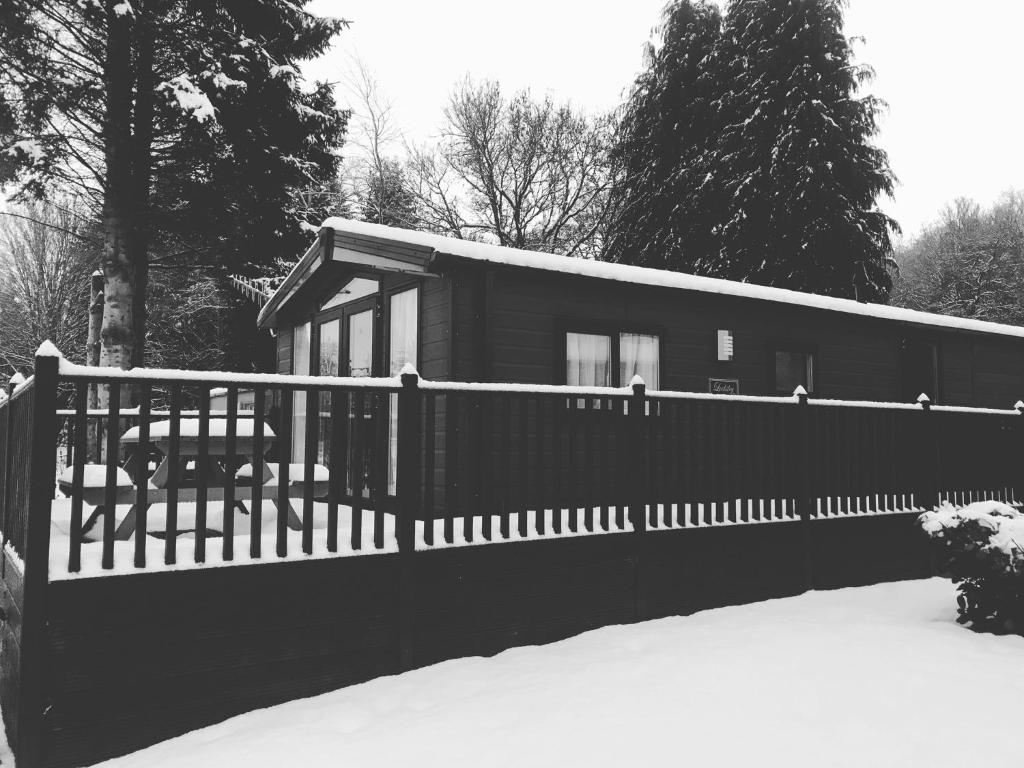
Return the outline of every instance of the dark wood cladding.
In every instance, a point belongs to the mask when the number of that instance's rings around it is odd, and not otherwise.
[[[91,764],[253,709],[320,693],[414,667],[470,655],[491,655],[512,647],[556,641],[598,627],[795,594],[806,589],[801,566],[805,542],[799,522],[559,539],[416,552],[401,562],[398,554],[52,582],[49,589],[44,766],[59,767]],[[812,522],[811,537],[816,587],[828,588],[929,576],[926,543],[911,514]]]
[[[492,267],[486,326],[480,322],[483,287],[480,265],[468,264],[458,270],[447,264],[448,279],[460,281],[454,313],[457,336],[453,349],[460,380],[475,380],[484,374],[480,335],[487,328],[491,373],[487,380],[543,384],[562,383],[560,366],[565,328],[573,326],[657,332],[661,338],[661,389],[707,392],[709,378],[739,379],[741,394],[774,395],[773,366],[775,349],[787,346],[805,347],[815,353],[815,397],[896,401],[901,400],[900,345],[905,338],[924,338],[938,347],[939,401],[949,404],[1007,408],[1024,395],[1024,339],[931,327],[747,298],[613,282],[600,279],[506,267]],[[718,328],[734,332],[735,356],[732,362],[717,362],[715,348]]]

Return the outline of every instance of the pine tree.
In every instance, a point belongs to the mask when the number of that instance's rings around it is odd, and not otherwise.
[[[0,174],[0,182],[17,177],[25,194],[45,195],[57,186],[91,195],[103,218],[105,294],[102,364],[126,367],[143,364],[148,276],[152,253],[165,265],[212,261],[231,268],[243,261],[264,263],[308,238],[300,228],[305,220],[318,218],[332,208],[330,194],[302,195],[298,192],[325,191],[336,176],[347,115],[335,106],[331,86],[321,83],[305,86],[296,65],[323,52],[345,22],[315,17],[289,0],[223,0],[215,3],[175,0],[0,0]]]
[[[389,158],[381,158],[379,164],[363,179],[358,192],[362,221],[406,228],[416,228],[416,201],[405,173],[405,169],[399,161]]]
[[[891,256],[890,232],[897,224],[877,208],[876,199],[882,193],[892,194],[894,179],[885,153],[871,144],[881,103],[870,96],[858,96],[858,87],[870,77],[869,69],[853,64],[850,41],[843,34],[843,0],[731,0],[715,68],[720,82],[727,87],[717,106],[720,128],[708,162],[720,177],[726,207],[723,213],[717,274],[735,279],[869,301],[885,300],[892,284],[886,267]]]
[[[706,157],[714,118],[713,106],[721,91],[710,65],[721,34],[721,15],[717,7],[701,0],[680,0],[666,8],[659,33],[661,46],[649,45],[646,53],[647,69],[637,78],[619,124],[614,155],[621,176],[614,191],[617,214],[611,229],[609,252],[614,261],[685,271],[707,270],[709,258],[718,254],[712,237],[714,198],[712,183],[716,177],[707,178]]]

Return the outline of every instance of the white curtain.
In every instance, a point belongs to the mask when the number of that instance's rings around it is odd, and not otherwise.
[[[368,310],[350,316],[348,321],[349,325],[348,346],[348,366],[346,375],[354,377],[366,377],[371,375],[372,371],[373,347],[373,310]]]
[[[620,384],[627,387],[634,375],[640,375],[648,389],[655,390],[659,388],[660,380],[659,341],[657,335],[622,333],[620,337]]]
[[[418,288],[395,294],[390,298],[389,353],[390,374],[396,377],[407,363],[411,363],[414,367],[418,367]],[[398,395],[390,395],[389,421],[388,494],[395,494],[397,489],[398,410],[397,405]]]
[[[306,415],[306,392],[296,391],[293,395],[292,440],[292,451],[291,462],[296,463],[304,462]],[[293,350],[292,373],[299,375],[310,375],[310,341],[311,323],[306,323],[293,329]]]
[[[611,337],[605,335],[574,333],[566,333],[566,384],[574,386],[611,386]]]

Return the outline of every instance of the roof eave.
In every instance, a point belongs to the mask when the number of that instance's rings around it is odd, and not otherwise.
[[[334,235],[332,228],[322,227],[319,232],[317,239],[305,253],[261,310],[257,318],[258,328],[271,328],[276,327],[277,316],[296,292],[323,263],[330,259],[330,251],[333,247]]]

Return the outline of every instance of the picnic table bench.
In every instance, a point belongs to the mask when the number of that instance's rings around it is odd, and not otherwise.
[[[232,494],[233,506],[223,514],[233,513],[235,506],[248,515],[244,503],[253,497],[254,423],[250,420],[236,422],[235,447],[231,454],[227,453],[226,420],[221,418],[209,419],[209,434],[206,443],[207,487],[202,489],[187,483],[188,464],[198,465],[200,459],[198,419],[184,419],[180,421],[177,457],[170,457],[170,421],[158,421],[150,425],[149,444],[161,452],[163,457],[152,476],[147,479],[148,467],[137,465],[137,451],[130,451],[130,458],[124,467],[114,467],[114,505],[131,505],[128,513],[115,530],[115,539],[128,539],[134,534],[137,515],[138,483],[146,482],[146,507],[167,502],[172,495],[180,503],[196,502],[204,489],[206,501],[224,501],[227,497],[227,472],[234,474],[235,482]],[[81,529],[85,535],[104,512],[107,502],[107,466],[99,464],[85,464],[84,468],[81,498],[95,508]],[[303,498],[307,493],[304,464],[290,464],[287,488],[289,528],[301,530],[301,521],[291,504],[290,498]],[[270,463],[261,455],[263,498],[276,505],[281,486],[279,465]],[[325,497],[330,486],[327,467],[315,464],[311,492],[313,498]],[[70,497],[73,491],[74,468],[69,466],[58,479],[60,490]],[[136,425],[121,436],[121,444],[136,445],[140,442],[140,430]],[[270,426],[264,426],[263,451],[271,447],[276,437]],[[235,461],[247,458],[248,462],[235,471]],[[172,477],[178,481],[173,491],[167,489]]]

